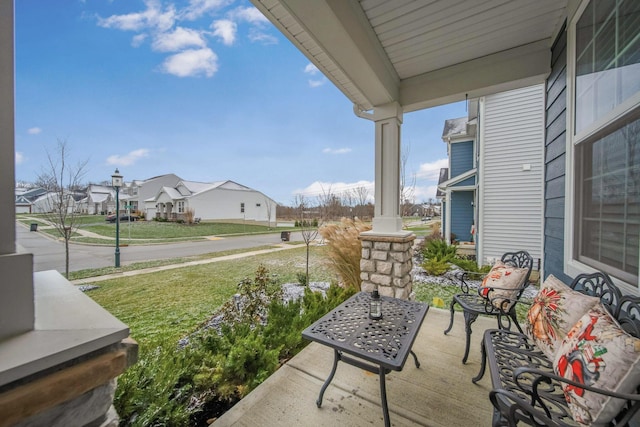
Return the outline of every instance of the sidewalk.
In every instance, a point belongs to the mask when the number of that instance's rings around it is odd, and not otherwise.
[[[80,279],[70,281],[75,285],[82,285],[119,278],[151,273],[179,268],[212,263],[243,258],[262,254],[290,249],[299,248],[299,245],[294,245],[283,243],[278,244],[274,244],[275,248],[251,251],[235,254],[200,260],[192,261],[181,263],[141,269]]]

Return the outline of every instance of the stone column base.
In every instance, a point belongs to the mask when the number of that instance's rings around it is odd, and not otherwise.
[[[137,343],[129,338],[93,354],[82,356],[29,378],[24,379],[0,388],[0,427],[8,426],[27,427],[45,426],[52,427],[85,426],[116,427],[118,423],[118,417],[112,404],[116,386],[116,378],[137,360]]]
[[[412,292],[412,280],[411,273],[413,266],[413,242],[416,236],[412,234],[405,236],[372,235],[368,234],[359,236],[362,246],[362,254],[360,263],[362,284],[361,291],[370,292],[377,289],[381,295],[403,299],[408,299]]]

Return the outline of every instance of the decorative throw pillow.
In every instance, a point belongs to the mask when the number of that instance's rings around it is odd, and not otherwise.
[[[537,346],[550,360],[554,359],[558,347],[571,327],[590,309],[599,302],[599,298],[586,295],[574,290],[550,274],[543,283],[540,290],[534,299],[533,303],[527,315],[527,321],[525,325],[525,333],[534,341]]]
[[[600,303],[583,315],[568,333],[558,350],[554,363],[554,369],[556,374],[579,383],[615,392],[632,393],[640,383],[640,340],[626,333]],[[616,416],[626,401],[598,394],[564,383],[563,390],[574,419],[579,423],[593,426],[606,425]]]
[[[528,272],[528,268],[520,268],[511,266],[506,264],[498,260],[484,279],[479,290],[481,295],[492,300],[492,304],[499,310],[507,298],[511,301],[502,308],[507,312],[514,303],[520,288]]]

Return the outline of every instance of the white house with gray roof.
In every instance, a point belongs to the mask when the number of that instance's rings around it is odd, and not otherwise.
[[[186,219],[187,210],[193,210],[194,216],[206,220],[212,220],[253,221],[267,224],[275,222],[277,202],[260,192],[230,180],[207,183],[181,180],[176,186],[163,186],[154,197],[145,200],[145,207],[148,219],[153,218],[149,213],[154,212],[153,217],[175,220]]]

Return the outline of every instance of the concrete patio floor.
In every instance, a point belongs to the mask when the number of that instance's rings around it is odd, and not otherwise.
[[[464,321],[461,313],[457,313],[453,329],[447,337],[443,333],[449,321],[449,311],[431,307],[426,317],[413,348],[422,366],[416,369],[412,357],[408,358],[403,371],[388,373],[386,383],[391,426],[491,426],[492,407],[488,397],[491,386],[488,372],[477,386],[470,379],[477,374],[480,366],[480,342],[484,329],[496,327],[496,319],[481,317],[474,323],[469,360],[465,366],[461,361],[464,350]],[[214,427],[231,426],[380,426],[384,424],[380,400],[379,375],[339,362],[335,377],[325,393],[322,408],[317,408],[315,403],[322,385],[331,370],[334,350],[316,343],[312,343],[214,423]]]

